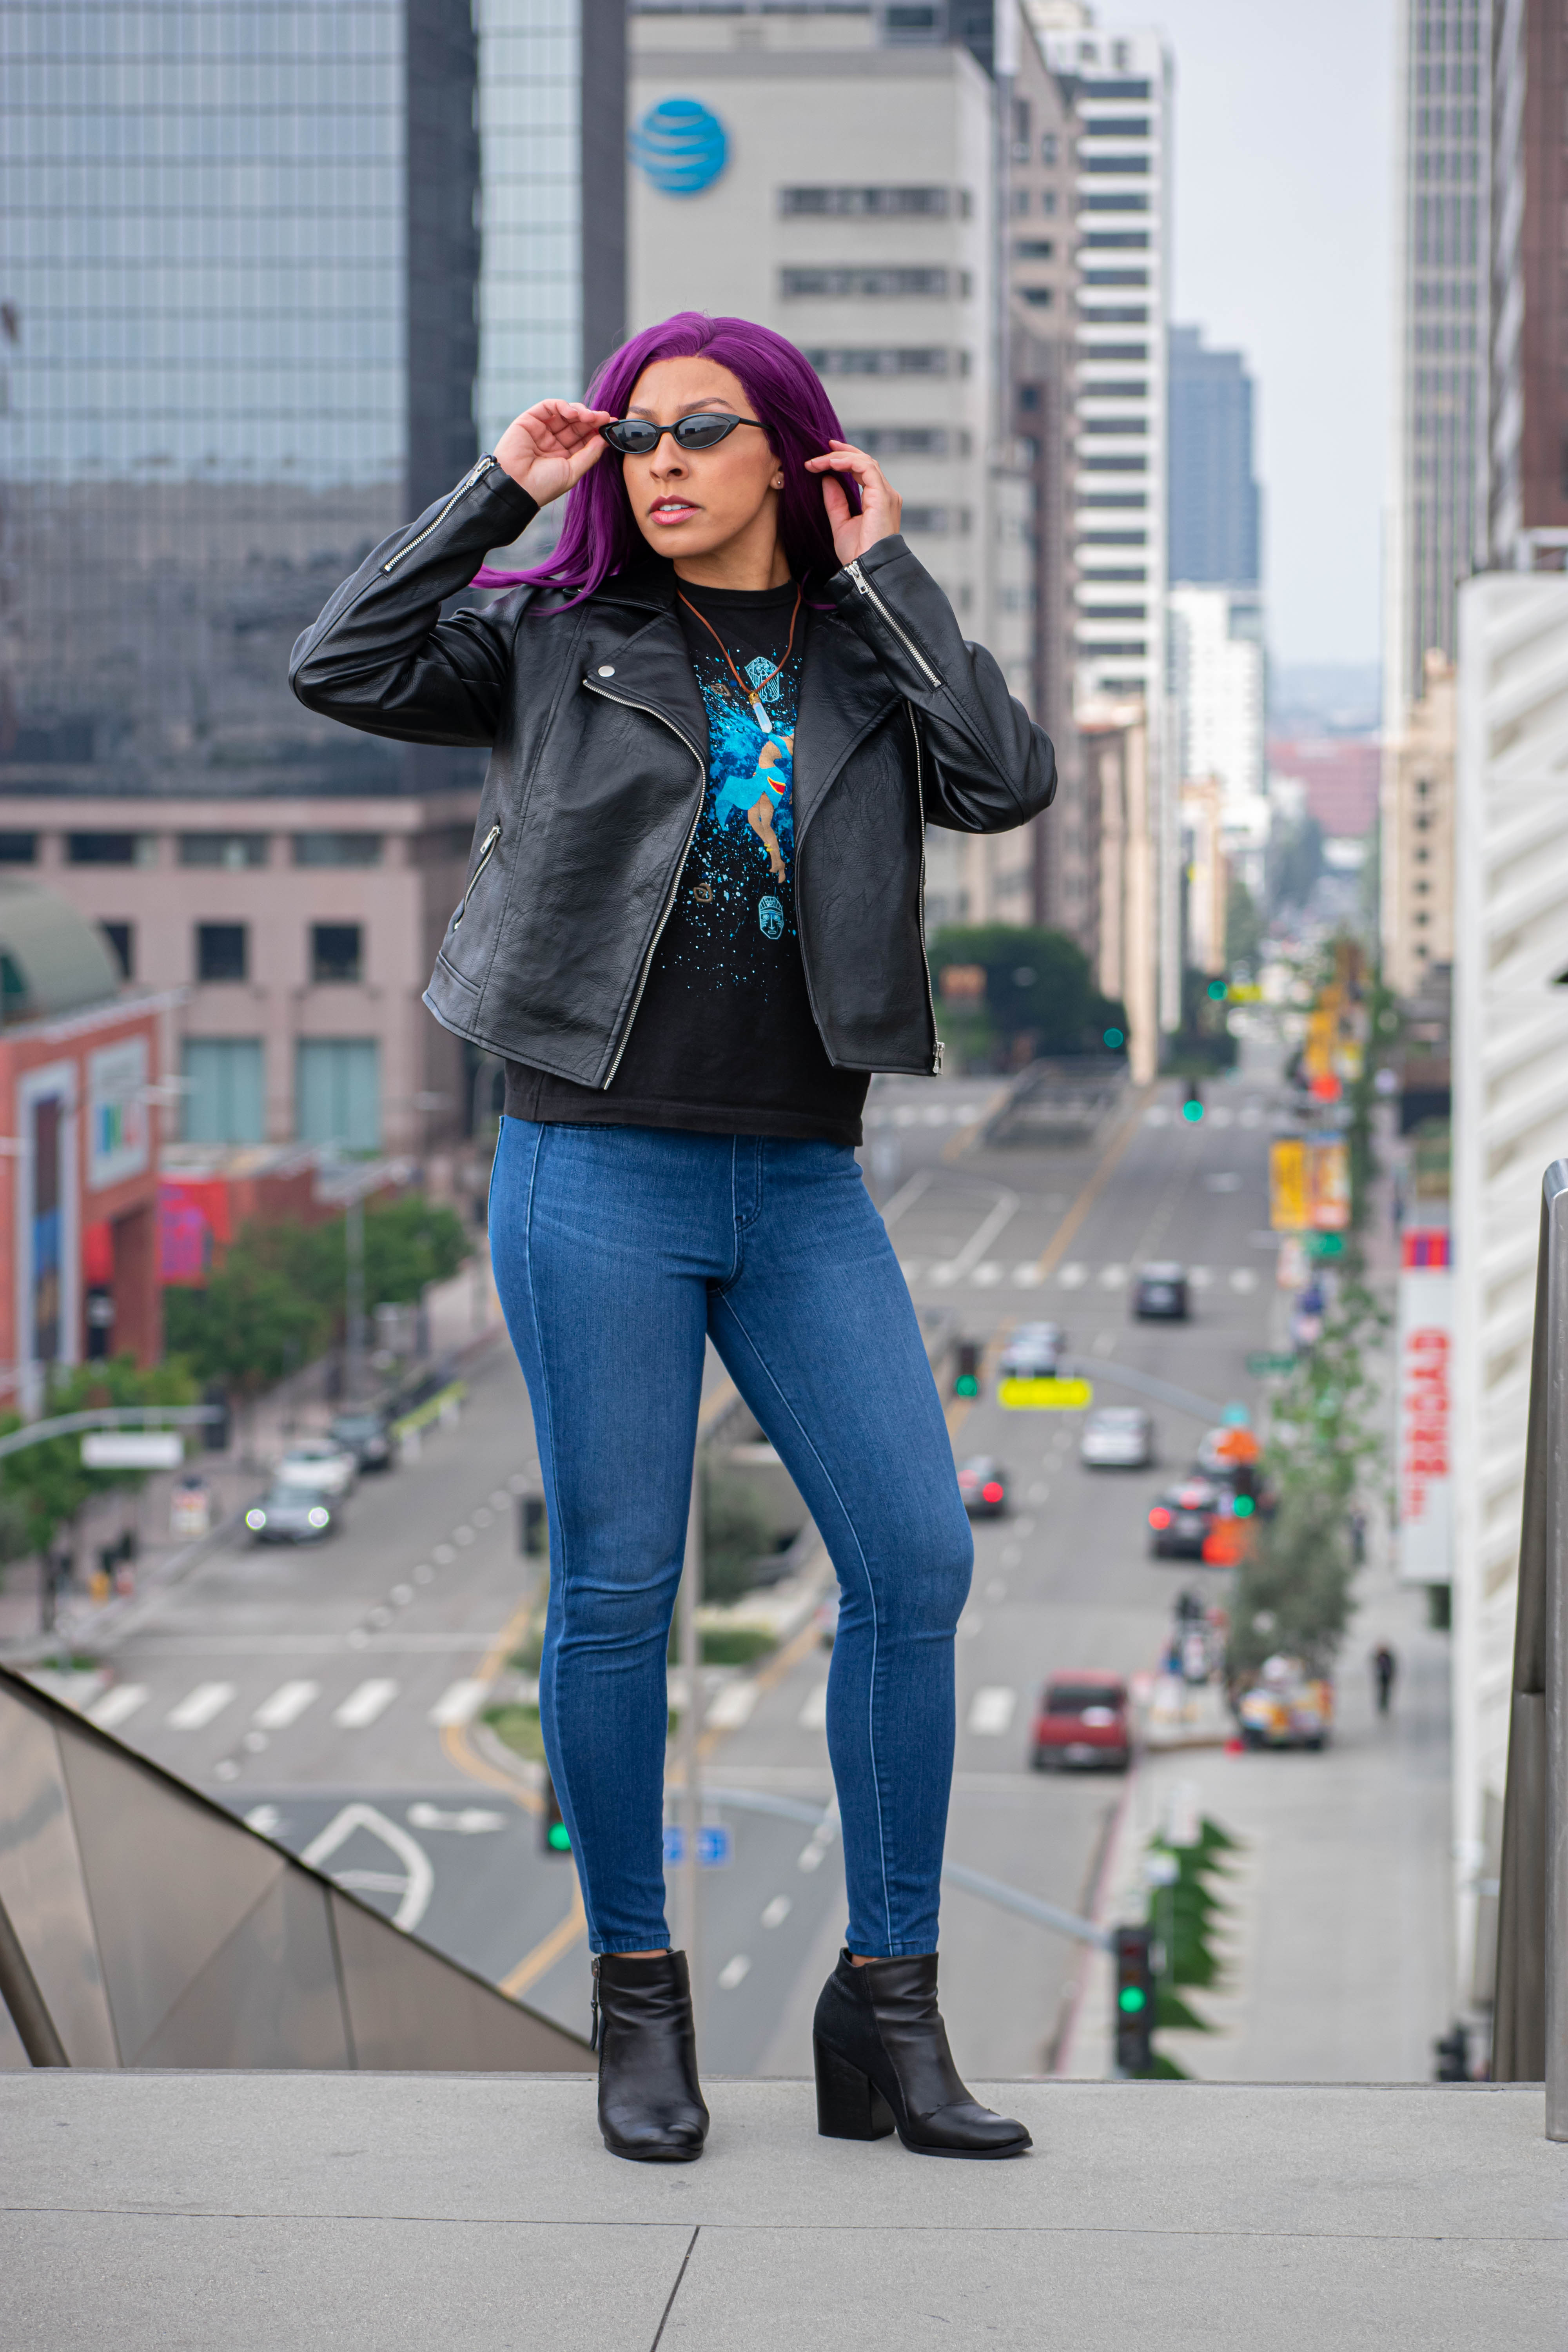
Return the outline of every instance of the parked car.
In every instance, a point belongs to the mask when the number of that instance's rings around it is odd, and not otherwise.
[[[1310,1675],[1300,1659],[1278,1654],[1265,1661],[1256,1685],[1243,1695],[1237,1707],[1244,1744],[1249,1748],[1302,1748],[1319,1752],[1328,1745],[1332,1719],[1332,1685],[1324,1678]]]
[[[1165,1489],[1147,1514],[1152,1536],[1152,1555],[1157,1559],[1178,1558],[1202,1559],[1205,1541],[1219,1508],[1220,1494],[1211,1479],[1191,1475]]]
[[[1142,1407],[1110,1406],[1094,1409],[1085,1419],[1079,1441],[1079,1459],[1087,1467],[1146,1468],[1154,1461],[1154,1432],[1151,1415]]]
[[[319,1494],[340,1497],[352,1491],[357,1480],[358,1469],[355,1453],[327,1437],[306,1437],[292,1443],[278,1465],[277,1476],[279,1486],[313,1489]]]
[[[960,1465],[957,1473],[960,1494],[967,1513],[973,1517],[997,1517],[1006,1511],[1008,1500],[1007,1472],[991,1456],[975,1456]]]
[[[245,1524],[256,1541],[303,1543],[323,1539],[333,1530],[334,1516],[329,1501],[319,1488],[279,1482],[245,1512]]]
[[[997,1380],[1014,1379],[1057,1378],[1060,1360],[1067,1346],[1067,1334],[1058,1324],[1044,1321],[1022,1326],[1012,1336],[1002,1351],[997,1363]]]
[[[359,1471],[382,1470],[393,1466],[395,1452],[387,1420],[379,1411],[351,1411],[337,1414],[329,1425],[327,1435],[332,1443],[354,1455]]]
[[[1133,1313],[1136,1319],[1186,1320],[1189,1314],[1189,1285],[1185,1267],[1175,1262],[1153,1262],[1139,1269],[1133,1290]]]
[[[1062,1675],[1047,1683],[1042,1693],[1034,1724],[1032,1764],[1038,1770],[1086,1764],[1126,1770],[1131,1760],[1131,1740],[1127,1685],[1120,1676],[1093,1669]]]

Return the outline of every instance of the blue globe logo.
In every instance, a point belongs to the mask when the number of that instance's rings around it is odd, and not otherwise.
[[[670,97],[649,109],[633,132],[630,142],[632,156],[656,188],[671,196],[690,196],[710,187],[724,171],[728,158],[728,135],[721,121],[696,99]]]

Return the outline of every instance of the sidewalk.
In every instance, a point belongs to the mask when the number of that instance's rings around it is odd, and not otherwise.
[[[1426,1628],[1425,1588],[1399,1587],[1386,1567],[1364,1570],[1337,1682],[1338,1721],[1329,1751],[1149,1753],[1136,1773],[1108,1873],[1103,1917],[1110,1923],[1144,1916],[1143,1850],[1176,1806],[1209,1815],[1243,1843],[1224,1894],[1233,1911],[1224,1941],[1229,1978],[1225,1992],[1184,1996],[1218,2031],[1211,2035],[1163,2033],[1159,2044],[1194,2077],[1210,2082],[1422,2082],[1432,2078],[1432,2042],[1457,2014],[1451,1936],[1447,1638]],[[1077,2021],[1060,2071],[1078,2079],[1103,2079],[1111,2070],[1110,1963],[1097,1954],[1087,1959]],[[1394,1647],[1401,1664],[1390,1717],[1376,1717],[1366,1656],[1381,1639]]]

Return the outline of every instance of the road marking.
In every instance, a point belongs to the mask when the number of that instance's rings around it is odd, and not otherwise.
[[[308,1866],[319,1869],[357,1832],[363,1831],[379,1839],[404,1866],[400,1875],[355,1872],[331,1874],[336,1882],[367,1891],[396,1893],[401,1898],[392,1924],[407,1932],[420,1923],[434,1890],[435,1874],[427,1854],[407,1831],[369,1804],[355,1801],[342,1808],[318,1833],[299,1857]],[[383,1689],[395,1694],[396,1685],[365,1685],[362,1690]],[[344,1710],[340,1709],[335,1720],[343,1721]]]
[[[449,1831],[467,1835],[501,1832],[507,1825],[507,1817],[500,1812],[478,1808],[466,1808],[454,1811],[447,1811],[428,1802],[416,1801],[406,1808],[406,1820],[415,1829]]]
[[[1205,1289],[1212,1286],[1213,1278],[1212,1270],[1205,1265],[1193,1265],[1188,1268],[1187,1277],[1190,1286],[1195,1289]]]
[[[1058,1278],[1062,1287],[1070,1290],[1082,1286],[1089,1278],[1089,1268],[1081,1263],[1071,1262],[1060,1267]]]
[[[566,1916],[505,1977],[499,1980],[499,1990],[518,2000],[585,1934],[587,1924],[580,1885],[574,1874],[571,1906]]]
[[[1002,1686],[985,1686],[976,1691],[971,1704],[967,1719],[967,1729],[972,1734],[982,1736],[1003,1736],[1009,1728],[1016,1707],[1016,1691]]]
[[[1110,1176],[1139,1130],[1139,1120],[1134,1109],[1126,1116],[1121,1129],[1081,1189],[1037,1262],[1042,1281],[1048,1278],[1056,1270]]]
[[[809,1729],[822,1729],[826,1727],[828,1685],[826,1680],[815,1685],[801,1707],[797,1719],[799,1727]]]
[[[451,1545],[444,1543],[434,1548],[432,1556],[435,1561],[443,1566],[451,1564],[457,1557],[456,1551]]]
[[[489,1501],[490,1506],[496,1512],[506,1512],[510,1507],[510,1498],[504,1490],[498,1488],[489,1493]]]
[[[460,1678],[451,1684],[429,1711],[427,1720],[435,1727],[469,1723],[478,1712],[487,1695],[488,1684],[477,1678]]]
[[[287,1681],[255,1710],[253,1720],[262,1730],[280,1730],[288,1727],[302,1715],[320,1695],[320,1685],[310,1680]]]
[[[935,1264],[930,1268],[928,1278],[933,1284],[945,1286],[955,1283],[958,1278],[959,1269],[956,1260]]]
[[[472,1523],[476,1528],[485,1528],[493,1523],[493,1513],[487,1508],[480,1507],[471,1513]]]
[[[1009,1545],[1001,1552],[1001,1565],[1005,1568],[1014,1568],[1021,1563],[1022,1554],[1018,1545]]]
[[[1163,1127],[1170,1123],[1171,1114],[1166,1107],[1160,1105],[1153,1105],[1143,1113],[1143,1123],[1150,1127]]]
[[[1038,1267],[1033,1261],[1015,1267],[1011,1279],[1016,1286],[1029,1287],[1037,1286],[1041,1278]]]
[[[797,1858],[797,1868],[803,1872],[815,1872],[822,1863],[836,1833],[836,1823],[830,1819],[826,1819],[815,1829],[811,1838]]]
[[[236,1696],[236,1686],[229,1683],[215,1682],[198,1685],[171,1711],[166,1719],[166,1727],[181,1730],[196,1730],[206,1727],[227,1706]]]
[[[417,1585],[426,1585],[434,1580],[435,1570],[428,1563],[421,1563],[413,1570],[413,1580]]]
[[[397,1696],[399,1686],[395,1680],[371,1679],[360,1685],[334,1711],[332,1720],[340,1728],[366,1728],[374,1722]]]
[[[1216,1107],[1210,1111],[1209,1119],[1212,1126],[1216,1129],[1226,1129],[1232,1125],[1236,1114],[1229,1108],[1223,1107]]]
[[[749,1955],[740,1954],[731,1958],[720,1972],[716,1980],[719,1989],[726,1991],[737,1989],[750,1971],[752,1964]]]
[[[956,1279],[970,1273],[1022,1206],[1020,1196],[998,1186],[999,1199],[952,1263],[952,1273],[947,1279]]]
[[[1242,1109],[1238,1117],[1238,1124],[1245,1129],[1255,1129],[1262,1123],[1262,1113],[1257,1106],[1249,1105]]]
[[[467,1547],[476,1540],[474,1528],[465,1523],[453,1530],[451,1539],[455,1545]]]
[[[1229,1278],[1231,1289],[1238,1293],[1249,1293],[1256,1289],[1258,1279],[1255,1270],[1246,1267],[1238,1267],[1232,1270]]]
[[[1003,1266],[995,1261],[988,1261],[974,1267],[971,1276],[972,1282],[980,1286],[993,1286],[1001,1281],[1004,1272]]]
[[[389,1597],[395,1605],[400,1607],[405,1606],[411,1602],[414,1597],[414,1591],[411,1584],[398,1584],[393,1588]]]
[[[770,1930],[781,1926],[793,1908],[792,1898],[782,1894],[773,1898],[765,1906],[761,1916],[763,1925]]]
[[[748,1679],[735,1681],[721,1688],[708,1705],[705,1712],[707,1726],[725,1730],[740,1729],[749,1719],[756,1704],[758,1690],[755,1682]]]
[[[245,1825],[253,1832],[268,1838],[276,1838],[282,1825],[283,1816],[276,1805],[263,1801],[244,1815]]]
[[[1100,1285],[1109,1289],[1124,1287],[1127,1278],[1127,1268],[1122,1265],[1112,1263],[1101,1267],[1099,1276]]]
[[[149,1694],[147,1686],[128,1684],[113,1687],[102,1694],[87,1711],[89,1720],[106,1731],[111,1731],[129,1719],[147,1700]]]
[[[1007,1586],[1002,1579],[997,1578],[990,1580],[985,1588],[985,1599],[994,1601],[1000,1601],[1005,1599],[1007,1591]]]

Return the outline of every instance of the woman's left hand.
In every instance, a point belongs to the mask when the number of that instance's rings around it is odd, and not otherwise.
[[[866,453],[841,440],[831,440],[826,456],[805,459],[805,470],[822,475],[825,508],[835,548],[841,564],[847,564],[867,551],[876,541],[897,533],[900,528],[901,499],[889,485],[879,466]],[[855,514],[837,475],[850,475],[860,488],[861,512]]]

